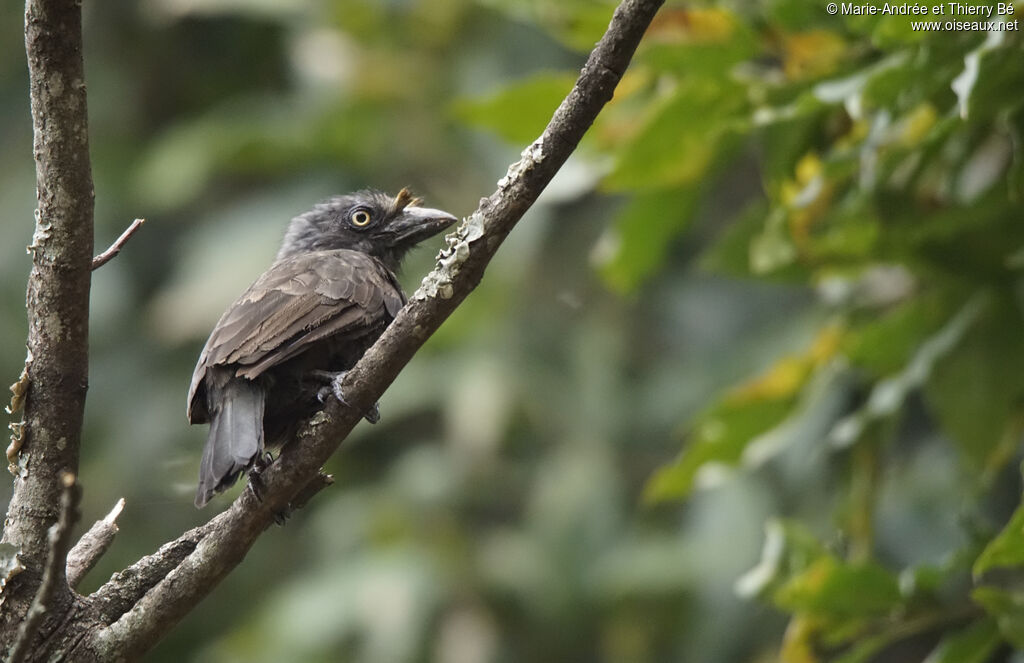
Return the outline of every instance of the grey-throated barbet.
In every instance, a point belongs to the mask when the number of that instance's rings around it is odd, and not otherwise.
[[[315,413],[330,394],[344,401],[340,388],[341,376],[352,367],[407,302],[395,274],[404,255],[418,243],[455,223],[456,217],[441,210],[425,208],[405,189],[393,197],[374,190],[333,197],[291,220],[275,262],[225,312],[213,330],[198,360],[189,389],[187,415],[190,423],[211,423],[201,462],[195,504],[202,508],[214,494],[225,489],[261,459],[265,447],[280,446],[294,434],[300,422]],[[364,416],[373,423],[378,417],[376,406]]]

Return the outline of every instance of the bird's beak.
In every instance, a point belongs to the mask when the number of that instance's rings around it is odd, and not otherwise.
[[[387,231],[393,235],[395,245],[411,246],[438,233],[454,224],[458,219],[450,213],[437,209],[408,206],[388,224]]]

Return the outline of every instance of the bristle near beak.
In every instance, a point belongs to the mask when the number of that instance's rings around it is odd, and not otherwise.
[[[424,199],[415,197],[407,187],[403,187],[396,196],[392,204],[392,209],[393,213],[399,212],[409,207],[417,207],[421,205]]]

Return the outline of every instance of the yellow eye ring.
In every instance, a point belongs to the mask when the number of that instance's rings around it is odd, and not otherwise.
[[[371,219],[371,215],[365,210],[360,209],[353,212],[350,216],[350,222],[355,226],[360,227],[364,227],[370,223]]]

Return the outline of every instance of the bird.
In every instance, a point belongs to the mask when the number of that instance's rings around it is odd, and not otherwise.
[[[448,212],[424,207],[405,187],[396,196],[370,189],[329,198],[290,220],[275,261],[219,318],[200,355],[189,386],[186,414],[190,424],[210,424],[200,464],[195,504],[198,509],[264,461],[265,448],[280,447],[293,436],[301,422],[316,413],[331,395],[347,405],[340,386],[343,376],[376,340],[407,301],[396,275],[408,250],[452,225],[458,219]],[[363,417],[374,424],[380,416],[376,404]]]

